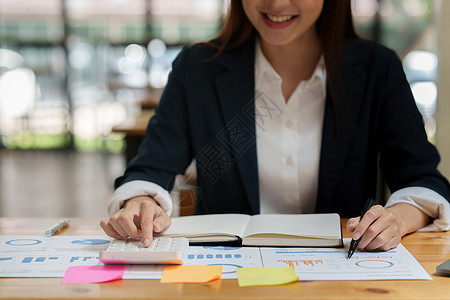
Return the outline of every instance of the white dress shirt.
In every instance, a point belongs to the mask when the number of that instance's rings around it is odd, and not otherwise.
[[[257,150],[260,196],[260,213],[314,213],[317,194],[320,154],[326,92],[326,72],[323,57],[319,62],[310,79],[300,82],[288,100],[282,95],[282,79],[276,72],[265,57],[258,42],[255,55],[255,105]]]
[[[310,213],[314,212],[316,202],[319,170],[319,163],[326,92],[326,71],[323,59],[320,60],[310,79],[300,82],[288,100],[284,98],[281,87],[282,80],[264,56],[258,43],[256,48],[255,59],[255,114],[260,200],[260,213]],[[433,223],[421,229],[423,231],[439,230],[438,231],[450,230],[450,205],[448,201],[435,191],[421,187],[409,187],[395,191],[387,201],[386,207],[399,203],[408,203],[420,209],[434,219]],[[173,204],[169,192],[154,183],[143,181],[132,181],[122,185],[117,189],[108,205],[108,211],[110,215],[118,211],[125,200],[142,195],[148,195],[154,198],[170,216],[173,210]]]

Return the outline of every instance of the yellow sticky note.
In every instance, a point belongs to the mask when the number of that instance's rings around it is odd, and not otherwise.
[[[250,267],[248,268],[237,268],[236,271],[238,279],[238,283],[240,287],[247,286],[276,285],[280,285],[300,280],[297,276],[293,267],[283,268],[277,268],[255,267]]]
[[[201,283],[208,282],[213,280],[220,279],[222,274],[222,265],[171,265],[164,268],[162,276],[161,283]]]

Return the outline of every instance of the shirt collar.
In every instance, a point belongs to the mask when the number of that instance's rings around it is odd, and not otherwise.
[[[279,74],[274,70],[272,66],[268,61],[262,51],[260,44],[259,39],[256,40],[255,55],[255,89],[261,86],[264,75],[266,75],[270,78],[281,82],[281,78]],[[311,77],[307,80],[306,85],[317,78],[321,81],[322,90],[324,94],[326,90],[326,69],[323,54],[318,62],[316,67]]]
[[[269,78],[274,79],[281,82],[281,78],[268,61],[262,51],[260,44],[259,39],[256,40],[255,55],[255,87],[259,87],[264,76],[265,75],[269,76]]]

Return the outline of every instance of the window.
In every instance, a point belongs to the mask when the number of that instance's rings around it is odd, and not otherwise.
[[[64,148],[73,147],[80,150],[120,152],[125,146],[121,135],[111,133],[112,127],[139,113],[138,102],[150,92],[158,94],[165,84],[172,62],[183,44],[212,38],[220,28],[222,14],[222,0],[192,0],[186,1],[164,0],[30,0],[26,1],[0,0],[0,90],[0,145],[9,148],[32,149]],[[10,81],[18,82],[18,78],[26,78],[26,82],[15,88],[11,88]]]
[[[437,97],[437,81],[438,59],[437,53],[438,41],[438,14],[441,1],[425,0],[354,0],[352,2],[355,25],[358,33],[363,37],[377,41],[395,50],[403,61],[404,69],[416,101],[417,106],[423,117],[429,140],[433,142],[435,138],[436,126],[435,117]]]

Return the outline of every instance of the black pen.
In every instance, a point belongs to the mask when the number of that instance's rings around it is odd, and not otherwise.
[[[355,251],[361,239],[361,237],[357,240],[352,239],[350,245],[347,258],[349,260]],[[368,198],[362,211],[360,217],[360,221],[361,221],[365,213],[372,207],[375,202],[374,198]]]

